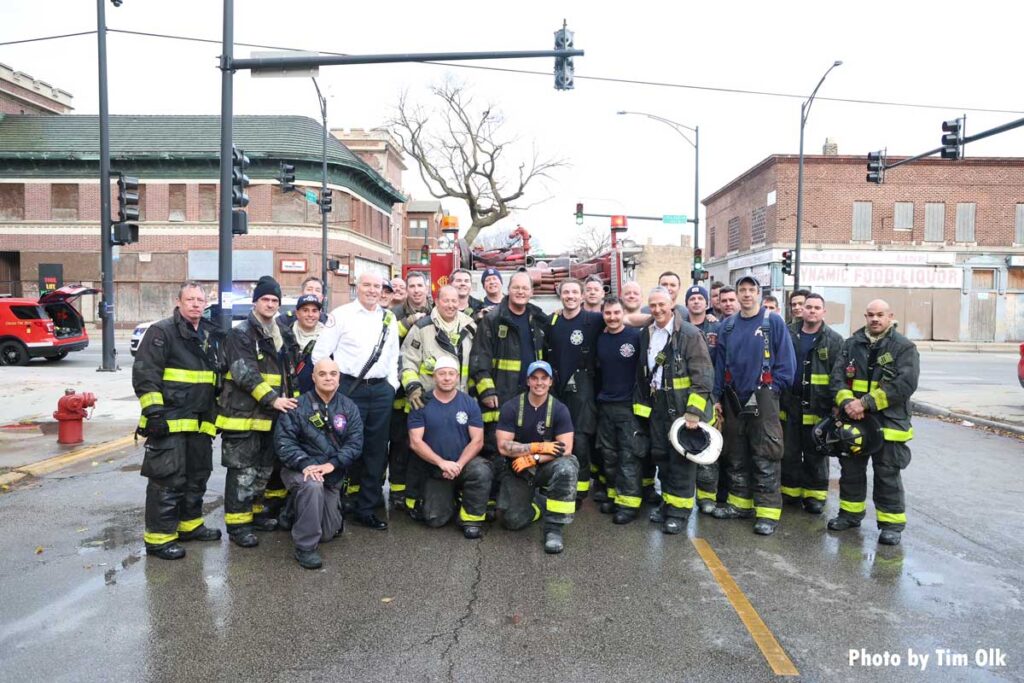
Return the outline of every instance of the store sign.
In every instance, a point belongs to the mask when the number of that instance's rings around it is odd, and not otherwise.
[[[873,264],[893,266],[906,265],[953,265],[956,261],[956,254],[952,252],[922,251],[835,250],[820,250],[804,248],[801,252],[801,263],[867,264]],[[801,270],[801,280],[803,280],[802,269]]]
[[[267,250],[232,250],[232,280],[236,282],[243,281],[258,281],[263,275],[273,275],[273,251]],[[219,256],[217,250],[188,250],[188,276],[190,280],[203,281],[219,281]]]
[[[38,267],[39,277],[39,294],[43,295],[47,293],[55,291],[63,286],[63,264],[45,264],[41,263]]]
[[[863,266],[834,266],[802,264],[800,270],[801,285],[824,287],[912,288],[941,288],[958,289],[963,287],[963,270],[959,268],[937,267]]]
[[[307,261],[304,259],[282,259],[280,262],[280,271],[283,273],[307,273]]]

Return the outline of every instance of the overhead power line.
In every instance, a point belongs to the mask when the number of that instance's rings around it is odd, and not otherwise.
[[[21,44],[53,40],[86,35],[92,35],[96,33],[95,29],[94,30],[86,31],[72,33],[46,36],[24,39],[2,42],[0,42],[0,47]]]

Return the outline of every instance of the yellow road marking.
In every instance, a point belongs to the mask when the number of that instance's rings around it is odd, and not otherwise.
[[[775,674],[781,676],[798,676],[799,672],[775,637],[731,576],[726,568],[712,548],[704,539],[692,538],[692,543],[749,632]]]
[[[128,446],[134,442],[134,433],[130,435],[111,441],[80,449],[31,464],[15,468],[16,472],[21,472],[35,476],[39,476],[53,472],[76,462]]]

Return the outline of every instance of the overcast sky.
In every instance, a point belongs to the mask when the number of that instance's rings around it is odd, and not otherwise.
[[[805,153],[820,153],[825,137],[835,138],[841,154],[861,155],[886,146],[891,156],[916,154],[938,146],[941,121],[967,113],[968,135],[1023,116],[1021,31],[1024,9],[1017,2],[820,2],[518,2],[345,2],[236,0],[235,41],[355,54],[417,52],[550,49],[564,17],[586,55],[576,59],[576,89],[567,93],[553,90],[552,59],[474,63],[544,73],[537,75],[416,64],[324,67],[319,80],[331,95],[328,126],[373,128],[388,119],[401,92],[425,99],[428,86],[451,76],[463,80],[479,99],[504,112],[507,131],[546,155],[561,157],[571,163],[545,185],[531,188],[526,201],[541,203],[504,221],[511,231],[519,221],[551,248],[558,248],[577,229],[573,215],[577,200],[593,213],[693,214],[694,150],[666,125],[639,117],[615,115],[617,110],[643,111],[701,129],[700,195],[704,198],[770,154],[798,152],[800,104],[835,59],[844,60],[820,89],[806,128]],[[108,38],[111,114],[219,114],[220,106],[219,46],[113,33]],[[97,113],[96,36],[0,47],[0,61],[73,94],[77,114]],[[121,8],[106,5],[109,28],[221,39],[222,4],[214,0],[125,0]],[[96,29],[95,3],[85,0],[1,0],[0,42]],[[235,77],[235,114],[301,114],[320,120],[313,85],[305,79],[254,79],[242,72]],[[1024,127],[968,146],[967,156],[1019,156],[1024,154]],[[633,222],[630,237],[677,242],[681,228]],[[403,185],[415,198],[429,198],[410,167]],[[588,80],[588,76],[698,87],[673,87]],[[828,98],[928,105],[936,108],[852,103]],[[789,94],[793,97],[721,92],[703,87]],[[457,201],[444,200],[451,212],[466,215]],[[249,56],[250,47],[236,47],[235,56]]]

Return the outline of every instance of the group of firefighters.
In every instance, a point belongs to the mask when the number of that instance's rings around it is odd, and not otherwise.
[[[741,276],[734,286],[682,287],[678,275],[666,271],[645,298],[637,282],[626,282],[619,296],[606,296],[600,278],[564,280],[558,289],[562,307],[552,315],[532,303],[533,283],[529,272],[483,271],[484,300],[471,297],[472,274],[460,268],[432,298],[426,275],[412,271],[405,281],[363,272],[356,281],[356,299],[325,314],[322,282],[313,277],[304,281],[294,312],[280,313],[281,287],[267,275],[256,284],[250,316],[226,333],[203,316],[207,301],[201,284],[184,283],[172,316],[153,325],[141,341],[133,369],[133,384],[142,409],[138,432],[147,439],[142,474],[148,478],[144,538],[148,554],[169,560],[185,556],[183,540],[218,541],[222,531],[204,524],[203,499],[212,469],[212,439],[221,433],[221,461],[226,470],[224,519],[230,540],[242,548],[259,545],[257,532],[290,529],[300,566],[320,568],[319,546],[341,533],[346,517],[372,529],[387,530],[385,507],[403,511],[433,528],[456,520],[466,538],[478,539],[489,520],[515,531],[541,520],[544,551],[562,553],[564,528],[588,496],[617,525],[632,523],[647,504],[649,518],[667,534],[683,533],[693,508],[719,519],[753,518],[755,534],[774,534],[785,502],[820,515],[828,497],[829,455],[840,456],[839,512],[826,526],[835,532],[859,526],[865,515],[869,459],[880,544],[898,545],[906,520],[901,470],[910,463],[910,396],[916,389],[920,365],[915,345],[898,332],[888,303],[872,300],[865,312],[865,325],[845,341],[826,324],[822,295],[799,289],[790,296],[790,325],[754,276]]]

